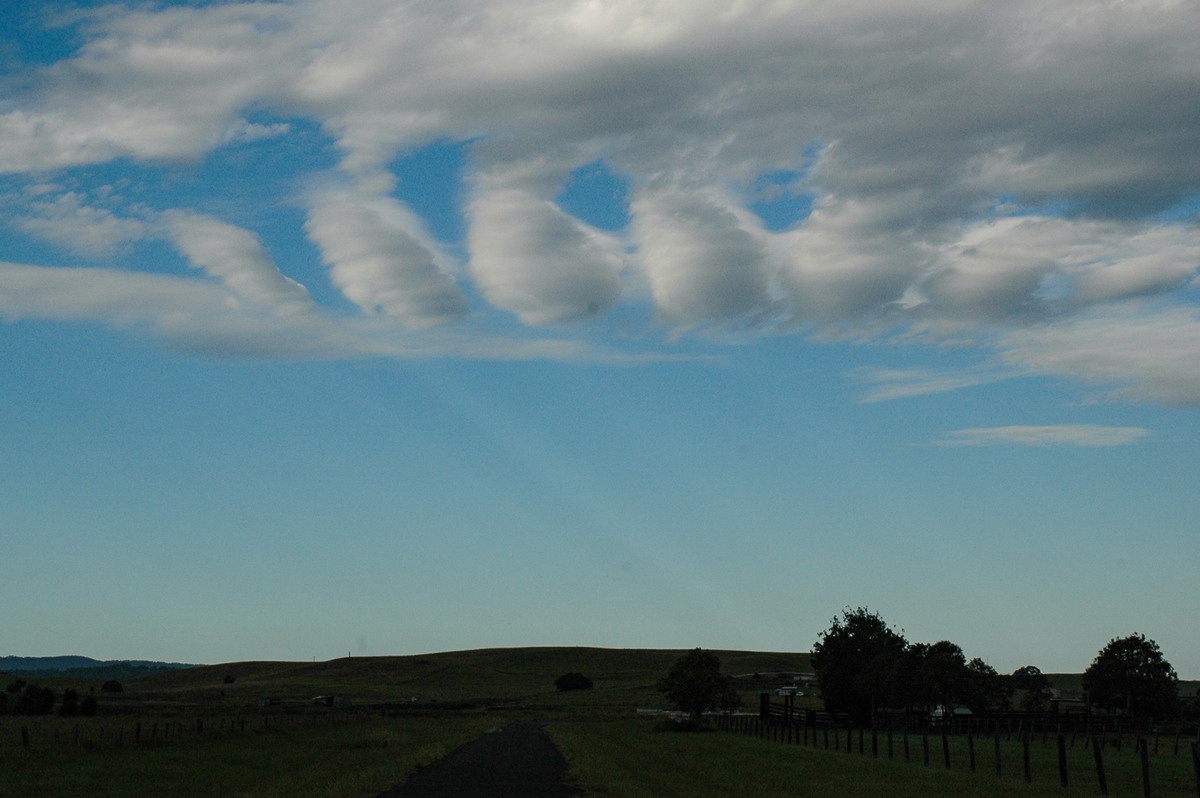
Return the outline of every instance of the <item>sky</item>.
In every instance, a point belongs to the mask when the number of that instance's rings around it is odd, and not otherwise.
[[[15,1],[0,12],[0,655],[191,661],[301,660],[532,645],[806,651],[843,609],[867,606],[919,643],[948,639],[1005,673],[1032,663],[1047,672],[1082,672],[1108,640],[1139,632],[1155,640],[1182,678],[1200,678],[1200,169],[1200,4],[1167,0],[870,0],[330,0],[100,3]]]

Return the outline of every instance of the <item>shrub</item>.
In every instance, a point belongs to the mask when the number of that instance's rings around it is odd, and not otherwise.
[[[593,681],[581,673],[575,672],[571,672],[562,675],[555,680],[555,686],[560,691],[570,691],[591,689],[593,686]]]

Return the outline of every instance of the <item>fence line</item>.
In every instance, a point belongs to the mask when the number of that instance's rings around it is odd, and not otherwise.
[[[89,751],[155,747],[192,741],[221,739],[248,734],[279,731],[324,723],[362,720],[372,716],[368,709],[327,711],[292,711],[187,717],[137,716],[110,715],[80,718],[55,716],[0,716],[0,758],[18,753],[33,755],[45,752]]]
[[[955,750],[966,750],[966,765],[970,772],[977,772],[976,737],[992,737],[995,778],[1001,778],[1005,770],[1002,749],[1012,745],[1015,735],[1021,761],[1021,778],[1031,784],[1035,775],[1030,747],[1037,745],[1049,750],[1037,760],[1048,764],[1050,770],[1037,775],[1045,780],[1052,772],[1064,789],[1070,786],[1072,759],[1068,752],[1076,749],[1080,729],[1075,726],[1016,714],[989,718],[955,719],[942,723],[894,723],[896,715],[881,715],[871,724],[856,723],[852,716],[796,709],[790,700],[780,707],[764,695],[758,715],[715,715],[717,725],[722,731],[738,732],[788,744],[876,758],[880,757],[880,735],[886,735],[886,757],[893,760],[897,756],[896,735],[900,734],[904,762],[911,762],[910,731],[920,731],[921,758],[925,767],[930,765],[930,733],[940,737],[941,764],[948,770],[964,767],[962,759],[953,759],[951,741],[956,741]],[[1094,782],[1102,795],[1108,795],[1111,771],[1104,754],[1110,749],[1126,764],[1132,756],[1143,798],[1151,798],[1153,778],[1152,757],[1178,758],[1181,750],[1190,757],[1195,794],[1200,796],[1200,728],[1193,738],[1190,725],[1122,724],[1115,718],[1095,715],[1085,727],[1080,754],[1073,760],[1077,777],[1094,770]],[[1087,765],[1079,764],[1079,755],[1091,759]],[[1122,773],[1126,773],[1130,766],[1122,763]],[[1162,745],[1164,737],[1173,745]],[[1169,781],[1179,782],[1175,773]]]

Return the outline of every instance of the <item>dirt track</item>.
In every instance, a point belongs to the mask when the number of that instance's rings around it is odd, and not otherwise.
[[[543,728],[544,724],[530,721],[519,721],[460,746],[442,759],[414,773],[407,781],[381,794],[377,798],[562,798],[582,795],[580,791],[563,783],[566,767],[565,760]]]

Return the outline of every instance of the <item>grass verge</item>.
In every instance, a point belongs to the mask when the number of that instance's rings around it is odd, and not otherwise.
[[[0,769],[0,795],[27,798],[86,796],[93,798],[126,798],[131,795],[166,795],[183,798],[366,798],[392,787],[417,768],[438,759],[453,748],[501,722],[494,717],[473,714],[431,718],[373,718],[228,737],[183,744],[76,752],[51,751],[27,754],[7,751]]]

